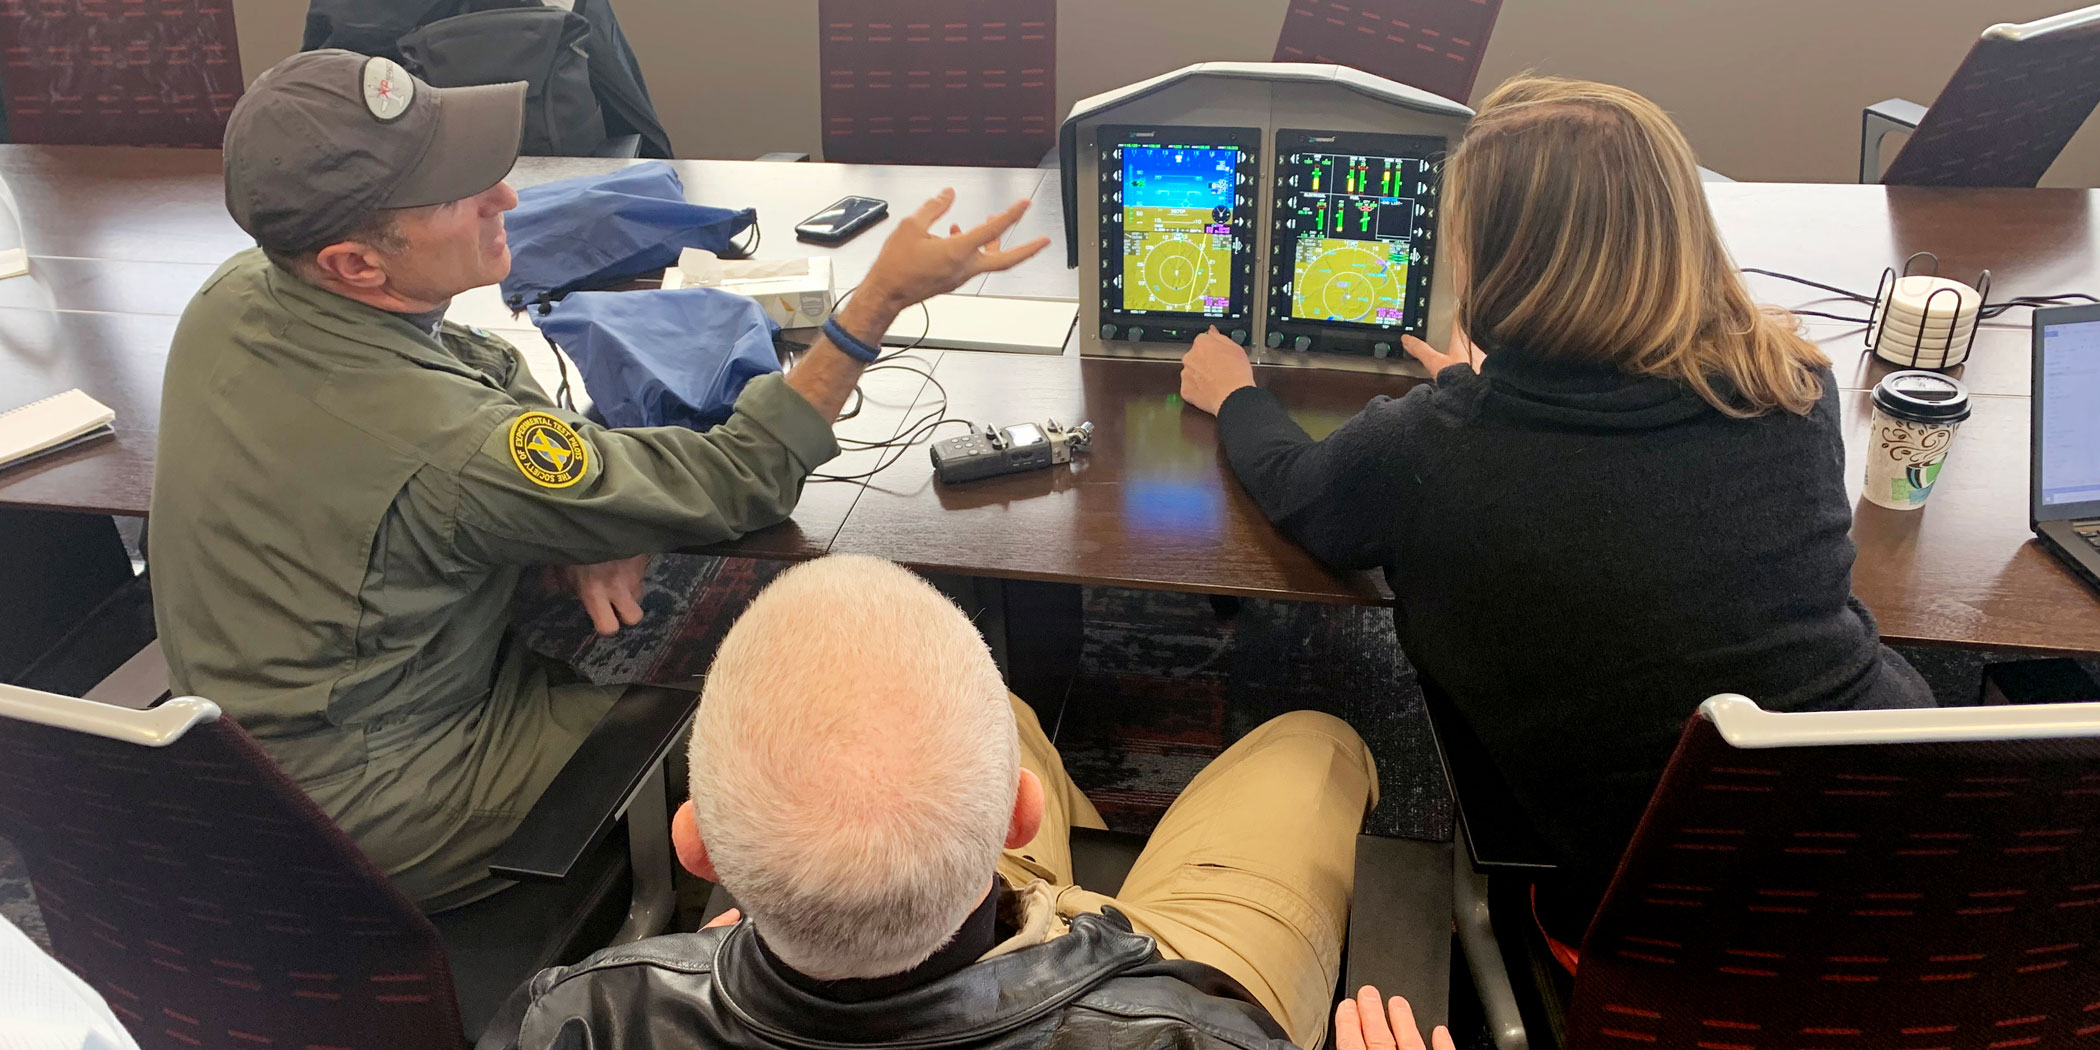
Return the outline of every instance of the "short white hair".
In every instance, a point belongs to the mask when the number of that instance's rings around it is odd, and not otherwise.
[[[1003,682],[982,638],[963,612],[927,582],[879,558],[836,555],[790,569],[763,591],[729,631],[708,674],[690,742],[691,794],[699,830],[719,878],[780,960],[807,976],[827,980],[884,976],[910,970],[945,945],[987,891],[1016,804],[1019,740]]]

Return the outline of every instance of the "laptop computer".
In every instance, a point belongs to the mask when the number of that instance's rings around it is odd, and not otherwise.
[[[2042,545],[2066,562],[2093,586],[2100,587],[2100,305],[2036,310],[2033,319],[2033,372],[2030,522]]]

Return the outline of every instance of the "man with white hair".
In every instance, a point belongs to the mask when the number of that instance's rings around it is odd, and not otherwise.
[[[1006,690],[984,643],[963,613],[919,577],[880,559],[838,556],[793,568],[762,592],[727,635],[706,682],[690,745],[692,798],[672,821],[681,862],[730,891],[741,907],[708,929],[606,950],[575,966],[544,971],[519,992],[482,1037],[481,1048],[633,1050],[726,1046],[1154,1047],[1316,1047],[1324,1040],[1352,887],[1355,836],[1377,792],[1373,759],[1344,722],[1309,710],[1282,716],[1249,733],[1202,772],[1168,811],[1115,899],[1073,885],[1069,828],[1105,825],[1070,779],[1031,710]],[[1403,1000],[1382,1011],[1375,989],[1339,1009],[1342,1048],[1422,1046]]]

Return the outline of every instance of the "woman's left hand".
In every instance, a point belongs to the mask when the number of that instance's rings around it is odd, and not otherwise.
[[[1214,326],[1198,337],[1182,359],[1181,396],[1186,403],[1215,416],[1224,400],[1237,390],[1254,385],[1251,361],[1243,348],[1219,333]]]

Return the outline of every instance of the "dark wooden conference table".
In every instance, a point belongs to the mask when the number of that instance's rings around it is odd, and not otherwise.
[[[946,390],[903,368],[870,373],[866,407],[840,433],[865,440],[887,438],[931,411],[991,423],[1092,420],[1094,447],[1075,466],[950,488],[934,485],[924,450],[914,448],[870,484],[812,483],[790,521],[716,550],[757,557],[808,558],[831,552],[871,553],[930,571],[1001,580],[1096,584],[1353,604],[1391,600],[1377,575],[1326,571],[1268,525],[1221,461],[1212,419],[1179,404],[1176,364],[929,349],[908,355]],[[148,510],[162,366],[177,316],[193,291],[222,259],[250,244],[224,212],[216,152],[0,145],[0,169],[19,205],[33,274],[0,283],[0,403],[19,404],[77,385],[117,411],[116,438],[0,472],[0,508],[137,516]],[[1927,508],[1906,514],[1857,503],[1855,587],[1890,641],[2055,653],[2100,654],[2100,598],[2032,542],[2026,519],[2030,349],[2024,310],[1982,327],[1972,360],[1959,371],[1977,405]],[[1871,293],[1883,268],[1930,249],[1952,277],[1992,269],[1995,297],[2100,290],[2092,190],[1964,190],[1741,183],[1706,187],[1736,261]],[[1051,235],[1054,246],[1018,269],[974,280],[963,293],[1065,298],[1077,296],[1075,271],[1063,267],[1058,173],[1044,170],[677,161],[691,199],[758,209],[763,235],[759,256],[788,257],[818,251],[793,240],[791,224],[846,193],[882,197],[904,212],[946,185],[957,188],[956,218],[969,223],[1020,197],[1035,202],[1015,236]],[[1299,368],[1257,370],[1316,435],[1339,424],[1376,394],[1400,394],[1416,380]],[[1866,437],[1867,391],[1890,368],[1866,355],[1859,326],[1810,319],[1807,329],[1837,362],[1854,486]],[[1753,291],[1775,305],[1857,313],[1807,287],[1753,276]],[[512,178],[518,186],[610,168],[616,161],[526,159]],[[880,229],[832,252],[839,287],[859,282],[882,240]],[[844,475],[872,468],[878,453],[860,450],[825,468]]]

